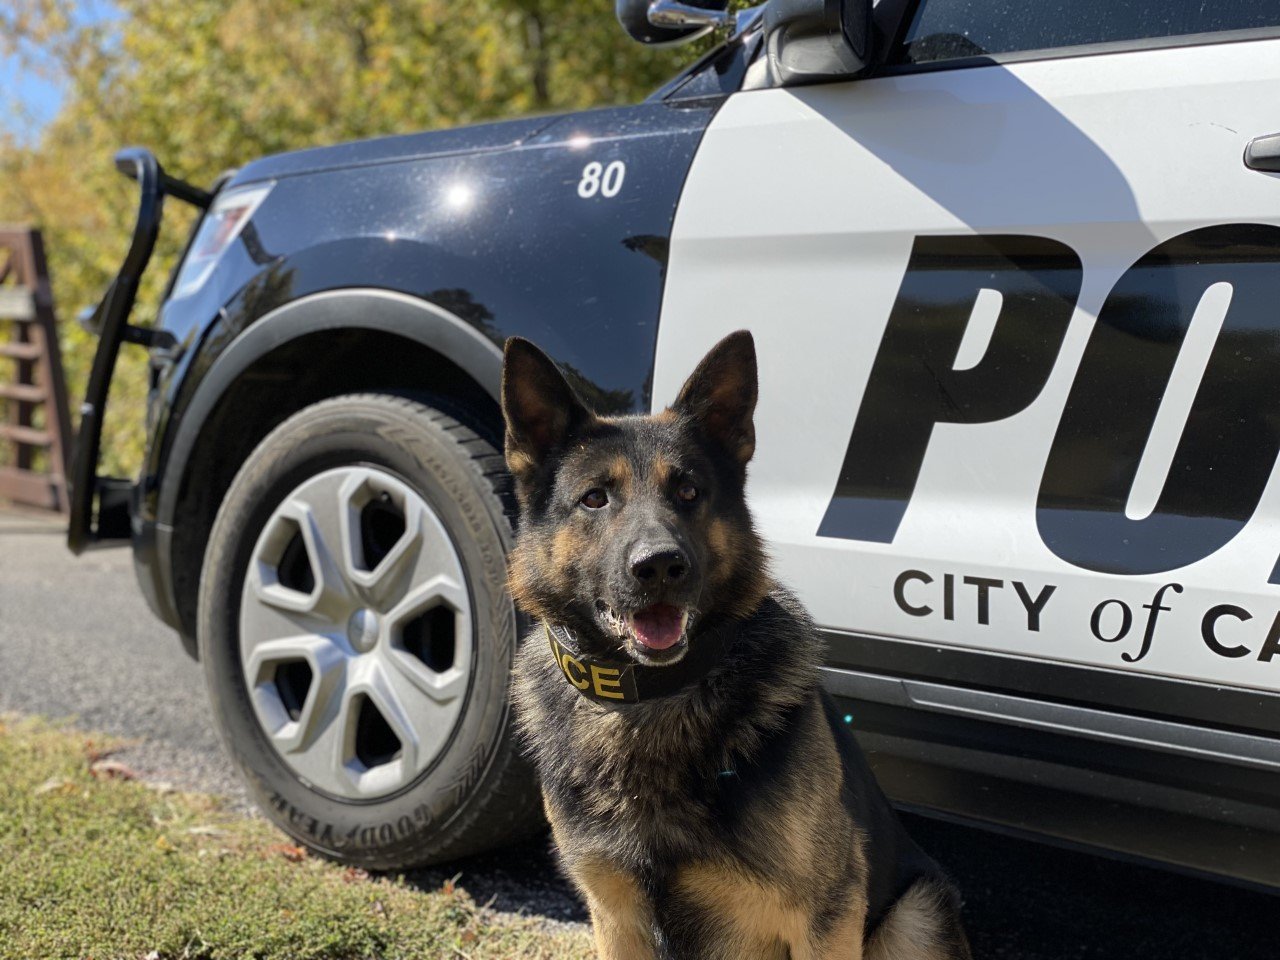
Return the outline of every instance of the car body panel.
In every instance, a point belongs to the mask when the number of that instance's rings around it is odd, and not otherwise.
[[[1280,602],[1272,577],[1280,510],[1268,382],[1280,365],[1280,324],[1266,319],[1280,295],[1280,189],[1240,161],[1246,143],[1275,124],[1266,107],[1280,95],[1280,42],[1268,40],[897,76],[801,89],[748,92],[732,97],[708,131],[677,215],[655,376],[655,406],[675,395],[685,364],[731,328],[752,327],[761,348],[760,454],[752,467],[753,504],[784,580],[795,585],[820,623],[833,629],[1235,686],[1280,691],[1280,667],[1266,638]],[[738,201],[749,183],[771,183],[748,209]],[[1010,283],[1007,274],[1033,278],[1026,290]]]
[[[760,398],[749,494],[779,578],[801,594],[829,641],[825,684],[844,708],[889,795],[908,808],[1272,887],[1280,886],[1279,665],[1271,663],[1269,637],[1280,601],[1273,574],[1280,509],[1269,374],[1280,361],[1279,184],[1243,166],[1244,145],[1275,125],[1266,108],[1280,93],[1280,41],[1262,40],[922,71],[798,89],[747,91],[730,98],[703,138],[676,218],[654,376],[653,409],[674,398],[691,359],[732,329],[751,328],[760,356]]]
[[[199,292],[165,304],[160,323],[178,344],[157,386],[159,410],[145,472],[154,477],[164,472],[173,427],[218,358],[246,330],[284,304],[329,290],[371,286],[415,297],[451,313],[500,346],[506,336],[517,334],[542,342],[579,375],[579,384],[602,408],[623,413],[646,407],[669,230],[686,169],[717,101],[652,103],[561,117],[518,148],[346,169],[280,180]],[[616,197],[581,197],[577,191],[587,165],[623,162],[626,171]],[[481,385],[495,393],[496,381]]]
[[[519,145],[558,119],[554,116],[533,117],[392,136],[282,153],[252,161],[239,169],[228,185],[229,189],[253,182],[377,164],[420,160],[509,149]]]

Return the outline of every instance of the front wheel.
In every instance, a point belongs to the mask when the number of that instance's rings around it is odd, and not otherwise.
[[[505,554],[511,531],[495,488],[503,475],[502,459],[488,442],[438,410],[404,398],[355,394],[319,403],[294,415],[261,442],[235,477],[216,519],[206,553],[198,612],[200,653],[220,734],[258,803],[283,830],[324,855],[376,869],[404,868],[454,858],[525,836],[541,823],[532,773],[513,748],[507,693],[518,634],[516,614],[505,588]]]

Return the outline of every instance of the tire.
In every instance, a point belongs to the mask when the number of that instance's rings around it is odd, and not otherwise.
[[[507,702],[520,625],[505,586],[505,556],[512,534],[500,494],[507,482],[503,460],[491,444],[440,410],[407,398],[370,394],[337,397],[301,410],[267,436],[243,464],[223,501],[207,544],[198,605],[198,646],[219,734],[257,803],[286,833],[323,856],[373,869],[399,869],[451,860],[528,836],[543,825],[533,772],[516,750]]]

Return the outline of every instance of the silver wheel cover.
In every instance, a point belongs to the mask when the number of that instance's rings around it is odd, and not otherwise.
[[[472,661],[472,613],[461,561],[442,523],[423,497],[389,473],[371,466],[332,468],[313,477],[286,496],[267,521],[253,549],[242,592],[239,622],[241,660],[257,719],[283,761],[308,785],[345,799],[372,800],[397,792],[415,780],[439,756],[462,714]]]

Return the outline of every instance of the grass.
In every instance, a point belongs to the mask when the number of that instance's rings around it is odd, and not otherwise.
[[[215,799],[201,795],[164,793],[127,778],[128,771],[107,759],[111,743],[35,719],[0,717],[0,958],[122,958],[156,960],[171,958],[416,958],[584,960],[592,955],[585,935],[574,932],[547,933],[531,921],[486,912],[453,883],[425,893],[396,878],[381,878],[311,857],[263,821],[231,814]]]

